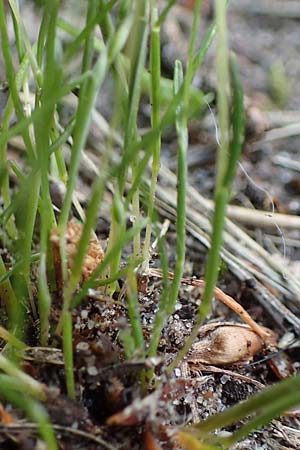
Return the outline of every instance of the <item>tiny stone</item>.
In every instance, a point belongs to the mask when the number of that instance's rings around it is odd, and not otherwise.
[[[78,429],[78,423],[76,420],[72,425],[72,429]]]
[[[82,319],[87,319],[88,317],[88,311],[87,310],[83,310],[82,309],[81,314]]]
[[[293,210],[298,210],[299,208],[299,202],[295,200],[292,200],[289,204],[290,209]]]
[[[89,320],[88,323],[88,329],[90,330],[94,328],[95,324],[93,320]]]
[[[86,342],[80,342],[76,345],[76,349],[80,351],[87,351],[89,348],[89,344]]]
[[[221,384],[226,384],[230,379],[231,378],[227,375],[223,375],[220,380],[221,382]]]
[[[181,370],[179,368],[175,368],[174,371],[176,377],[180,377],[181,375]]]
[[[95,366],[92,366],[87,368],[87,373],[92,376],[96,376],[98,373],[98,371]]]
[[[222,431],[218,432],[218,436],[223,437],[228,437],[232,435],[232,433],[225,430],[220,430]]]

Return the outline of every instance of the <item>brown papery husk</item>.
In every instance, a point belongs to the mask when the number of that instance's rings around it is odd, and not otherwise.
[[[86,281],[91,275],[96,268],[104,259],[104,252],[99,241],[96,236],[91,236],[86,254],[82,265],[81,272],[82,281]],[[65,233],[67,262],[68,269],[72,270],[77,252],[79,243],[83,229],[83,224],[74,218],[68,222]],[[59,236],[58,229],[56,228],[51,231],[50,240],[52,244],[55,269],[57,284],[62,286],[61,273],[61,258],[59,244]]]
[[[260,353],[264,350],[264,343],[260,337],[246,325],[230,323],[219,323],[204,326],[200,328],[199,333],[200,339],[193,345],[191,353],[188,358],[189,362],[208,364],[218,366],[243,365],[252,360],[254,356]],[[273,334],[273,345],[276,346],[276,338]]]

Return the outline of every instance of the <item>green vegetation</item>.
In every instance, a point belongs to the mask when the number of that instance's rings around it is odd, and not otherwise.
[[[273,63],[270,68],[269,76],[269,80],[271,95],[275,103],[278,108],[284,108],[287,103],[289,95],[289,83],[285,68],[282,61],[278,60]]]
[[[42,17],[36,42],[31,44],[25,29],[17,0],[9,0],[9,13],[13,18],[18,63],[15,69],[8,33],[4,1],[0,0],[0,26],[2,50],[10,96],[2,117],[0,141],[0,184],[3,206],[0,212],[2,245],[7,248],[15,262],[9,272],[0,256],[0,296],[6,307],[9,331],[2,329],[0,336],[8,343],[0,358],[0,395],[36,422],[41,435],[50,450],[58,448],[47,412],[44,387],[21,371],[15,350],[25,348],[27,311],[39,320],[40,344],[44,346],[53,341],[54,333],[49,321],[55,287],[55,272],[49,232],[57,226],[59,239],[63,287],[61,316],[55,332],[62,336],[66,384],[69,397],[75,399],[77,394],[74,377],[72,310],[78,306],[90,288],[107,286],[110,297],[119,290],[118,279],[126,278],[128,318],[130,329],[119,332],[125,355],[129,358],[134,354],[142,357],[156,355],[162,328],[174,310],[184,269],[188,133],[188,123],[191,115],[199,115],[205,106],[204,95],[192,86],[194,75],[201,65],[211,42],[218,29],[218,47],[216,67],[218,78],[218,114],[220,130],[212,240],[206,268],[204,295],[191,336],[167,371],[171,372],[187,353],[209,311],[214,289],[217,281],[223,228],[230,191],[242,145],[244,128],[243,96],[237,63],[227,48],[226,1],[216,0],[216,22],[207,33],[199,49],[195,49],[202,1],[196,0],[187,61],[175,63],[173,81],[161,76],[160,32],[169,11],[175,2],[171,0],[159,16],[155,0],[87,1],[85,25],[80,30],[60,17],[60,0],[46,0],[42,2]],[[206,443],[196,448],[214,448],[218,445],[228,448],[236,441],[300,401],[293,391],[299,388],[299,378],[293,378],[228,411],[184,432]],[[155,219],[155,192],[160,162],[161,135],[170,124],[176,127],[178,148],[177,183],[176,261],[173,281],[169,282],[167,253]],[[94,179],[87,208],[83,212],[76,196],[75,189],[96,102],[108,77],[113,81],[115,94],[112,100],[112,115],[98,173]],[[139,269],[148,272],[150,242],[157,236],[164,286],[149,342],[144,337],[139,311],[137,275]],[[90,277],[79,285],[83,263],[102,203],[108,181],[112,187],[111,226],[105,257]],[[83,229],[72,268],[68,269],[65,237],[67,226],[73,207],[82,219]],[[257,416],[229,439],[217,440],[208,433],[234,422],[253,412]],[[13,136],[21,136],[25,148],[24,165],[8,161],[7,144]],[[151,127],[143,134],[138,125],[138,112],[142,94],[148,97],[151,108]],[[55,213],[50,194],[51,178],[65,185],[64,200],[59,214]],[[75,91],[79,93],[75,112],[63,127],[60,116],[65,99]],[[150,189],[147,195],[146,218],[142,220],[142,196],[140,192],[148,166],[152,168]],[[120,267],[123,248],[132,243],[132,254],[125,267]],[[66,167],[62,148],[72,136],[71,159]],[[81,57],[80,73],[73,76],[68,70],[68,64]],[[32,271],[37,268],[37,303],[33,280]],[[17,185],[11,190],[10,177],[13,172]],[[102,33],[103,41],[94,34],[99,27]],[[14,111],[17,119],[14,126],[11,121]],[[61,42],[62,33],[67,42]],[[117,145],[119,153],[114,157]],[[271,401],[273,395],[278,401]]]

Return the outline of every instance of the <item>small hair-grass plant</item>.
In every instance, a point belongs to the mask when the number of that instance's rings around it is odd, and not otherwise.
[[[193,331],[182,350],[166,370],[170,373],[186,354],[197,334],[199,326],[206,318],[217,279],[226,207],[242,144],[244,116],[241,84],[235,59],[227,52],[226,1],[216,0],[216,23],[211,26],[198,51],[195,46],[202,0],[196,0],[185,71],[179,61],[175,62],[173,82],[161,76],[160,31],[169,12],[176,2],[169,0],[159,15],[157,0],[110,1],[92,0],[86,3],[86,20],[81,30],[60,16],[60,0],[44,0],[36,42],[30,43],[17,0],[8,0],[9,9],[5,9],[4,0],[0,0],[0,27],[2,51],[10,95],[2,116],[0,142],[1,240],[15,262],[8,271],[0,255],[0,296],[7,309],[9,331],[0,326],[0,336],[7,343],[0,356],[0,395],[35,422],[42,438],[50,450],[57,450],[55,435],[44,405],[46,398],[44,386],[23,373],[18,366],[18,351],[25,349],[27,314],[39,319],[40,343],[45,346],[54,335],[49,322],[55,280],[49,233],[57,225],[61,251],[63,288],[61,317],[55,331],[62,334],[67,393],[72,398],[76,397],[73,362],[72,313],[91,288],[106,286],[111,296],[118,288],[118,279],[126,278],[128,318],[132,331],[119,330],[126,357],[130,358],[134,353],[142,357],[156,355],[161,332],[169,316],[173,313],[184,268],[188,133],[188,121],[191,114],[199,114],[205,106],[204,95],[191,84],[217,31],[218,41],[216,69],[218,77],[218,113],[220,132],[212,239],[206,269],[204,294]],[[178,436],[183,446],[191,449],[228,448],[234,443],[299,401],[299,376],[277,385],[240,404],[193,427],[180,430]],[[169,125],[175,125],[178,143],[176,249],[176,260],[173,282],[168,279],[168,258],[155,216],[155,193],[160,161],[161,134]],[[112,80],[115,94],[112,103],[111,121],[105,147],[101,154],[101,167],[97,168],[87,208],[83,211],[76,197],[76,183],[96,102],[104,82],[109,76]],[[139,268],[147,274],[152,236],[157,236],[164,285],[149,342],[145,342],[139,310],[137,276]],[[89,278],[80,284],[82,266],[101,206],[108,180],[113,187],[110,234],[105,257]],[[68,270],[65,235],[67,225],[73,206],[83,221],[83,229],[72,268]],[[151,108],[151,125],[149,131],[142,133],[137,125],[141,93],[148,96]],[[16,135],[21,136],[26,153],[22,165],[8,159],[7,142]],[[65,97],[79,91],[76,108],[68,123],[61,127],[59,112]],[[65,185],[65,197],[59,214],[55,213],[50,194],[50,179],[56,179]],[[215,430],[233,423],[252,414],[252,419],[229,437],[221,439],[212,434]],[[13,55],[5,14],[11,14],[16,51]],[[120,265],[123,250],[130,242],[133,246],[132,256],[121,270]],[[73,77],[68,67],[75,57],[82,59],[79,74]],[[66,168],[63,147],[72,136],[71,158]],[[36,304],[31,272],[36,263],[38,295]],[[142,181],[150,164],[152,170],[149,190]],[[142,219],[141,202],[146,206],[146,218]],[[10,173],[16,181],[13,191],[10,185]],[[120,149],[117,160],[113,149],[118,145]],[[99,26],[102,39],[94,33]],[[145,240],[141,242],[141,231],[145,231]],[[65,37],[64,46],[61,41],[62,33]],[[13,125],[13,112],[17,120]],[[149,65],[147,60],[149,44]],[[116,140],[117,131],[121,137]]]

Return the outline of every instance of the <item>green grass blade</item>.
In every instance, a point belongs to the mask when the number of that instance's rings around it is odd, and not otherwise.
[[[151,80],[151,103],[152,107],[151,114],[151,125],[153,129],[159,127],[160,119],[160,86],[161,70],[160,37],[160,27],[156,25],[157,14],[157,10],[155,7],[152,11],[152,15],[151,19],[152,23],[151,39],[150,56]],[[147,271],[149,260],[149,254],[151,238],[152,227],[151,223],[154,209],[155,193],[160,162],[161,137],[159,133],[153,145],[153,152],[151,182],[148,203],[148,209],[147,213],[150,221],[146,229],[145,240],[143,246],[143,253],[144,261],[143,266],[145,271]]]
[[[174,278],[170,289],[167,310],[168,314],[173,314],[178,294],[184,267],[185,255],[185,232],[186,210],[186,195],[187,173],[187,158],[188,142],[187,119],[184,110],[185,101],[177,108],[176,127],[177,132],[178,148],[177,177],[177,197],[176,220],[176,260],[174,272]],[[178,61],[175,62],[174,81],[174,89],[176,95],[183,83],[183,72],[181,63]]]
[[[168,316],[167,309],[168,300],[169,296],[169,279],[168,260],[164,237],[158,237],[158,244],[160,263],[163,275],[163,286],[158,305],[158,310],[155,316],[148,352],[149,357],[156,356],[159,342],[161,336],[161,332],[165,324],[165,322]]]
[[[41,404],[30,398],[27,394],[26,390],[21,389],[21,394],[18,390],[20,386],[18,381],[4,375],[0,375],[0,395],[13,405],[22,410],[23,410],[30,419],[37,424],[39,432],[46,445],[48,450],[58,450],[58,447],[53,429],[48,415],[45,409]]]
[[[26,392],[40,400],[45,400],[46,396],[44,390],[44,385],[43,385],[17,367],[17,366],[6,358],[0,353],[0,369],[8,375],[12,376],[18,381],[24,392]]]
[[[2,52],[6,68],[6,74],[14,106],[18,120],[20,120],[24,117],[23,108],[19,97],[18,90],[12,58],[6,20],[6,15],[3,0],[0,0],[0,31],[2,46]],[[28,130],[25,129],[22,134],[23,139],[30,157],[34,157],[34,152],[32,144],[29,135]]]
[[[223,184],[230,189],[231,184],[235,175],[236,165],[241,153],[244,140],[245,124],[245,117],[244,104],[243,89],[235,56],[232,54],[229,59],[232,93],[232,112],[231,116],[232,130],[232,136],[229,147],[229,155],[227,169],[224,178]]]
[[[264,425],[273,418],[274,418],[287,409],[300,404],[300,375],[289,378],[272,386],[253,396],[247,400],[236,405],[218,414],[214,415],[194,426],[192,428],[200,438],[204,435],[218,429],[231,425],[255,413],[255,417],[249,420],[248,424],[244,425],[227,440],[232,444],[237,440],[242,438],[247,435],[251,431],[256,429]]]
[[[135,350],[139,352],[139,356],[144,356],[145,350],[145,344],[143,335],[143,331],[141,318],[139,312],[138,294],[137,285],[136,272],[134,269],[134,265],[129,261],[129,268],[127,276],[127,300],[128,316],[131,324],[133,341],[135,346]]]
[[[47,269],[48,239],[50,231],[56,224],[50,193],[49,180],[48,176],[49,168],[49,138],[51,134],[51,128],[53,125],[54,111],[54,105],[45,109],[44,114],[41,114],[35,125],[35,135],[41,178],[41,200],[39,209],[41,222],[40,229],[40,259],[38,281],[39,290],[38,294],[39,302],[39,311],[41,326],[41,343],[43,346],[47,345],[49,329],[49,319],[51,300],[47,278]],[[61,80],[61,67],[55,55],[56,22],[59,4],[59,0],[51,1],[47,0],[45,7],[45,16],[48,16],[48,29],[45,38],[45,66],[43,76],[43,91],[40,100],[43,105],[45,99],[51,97],[52,92],[59,88]]]

